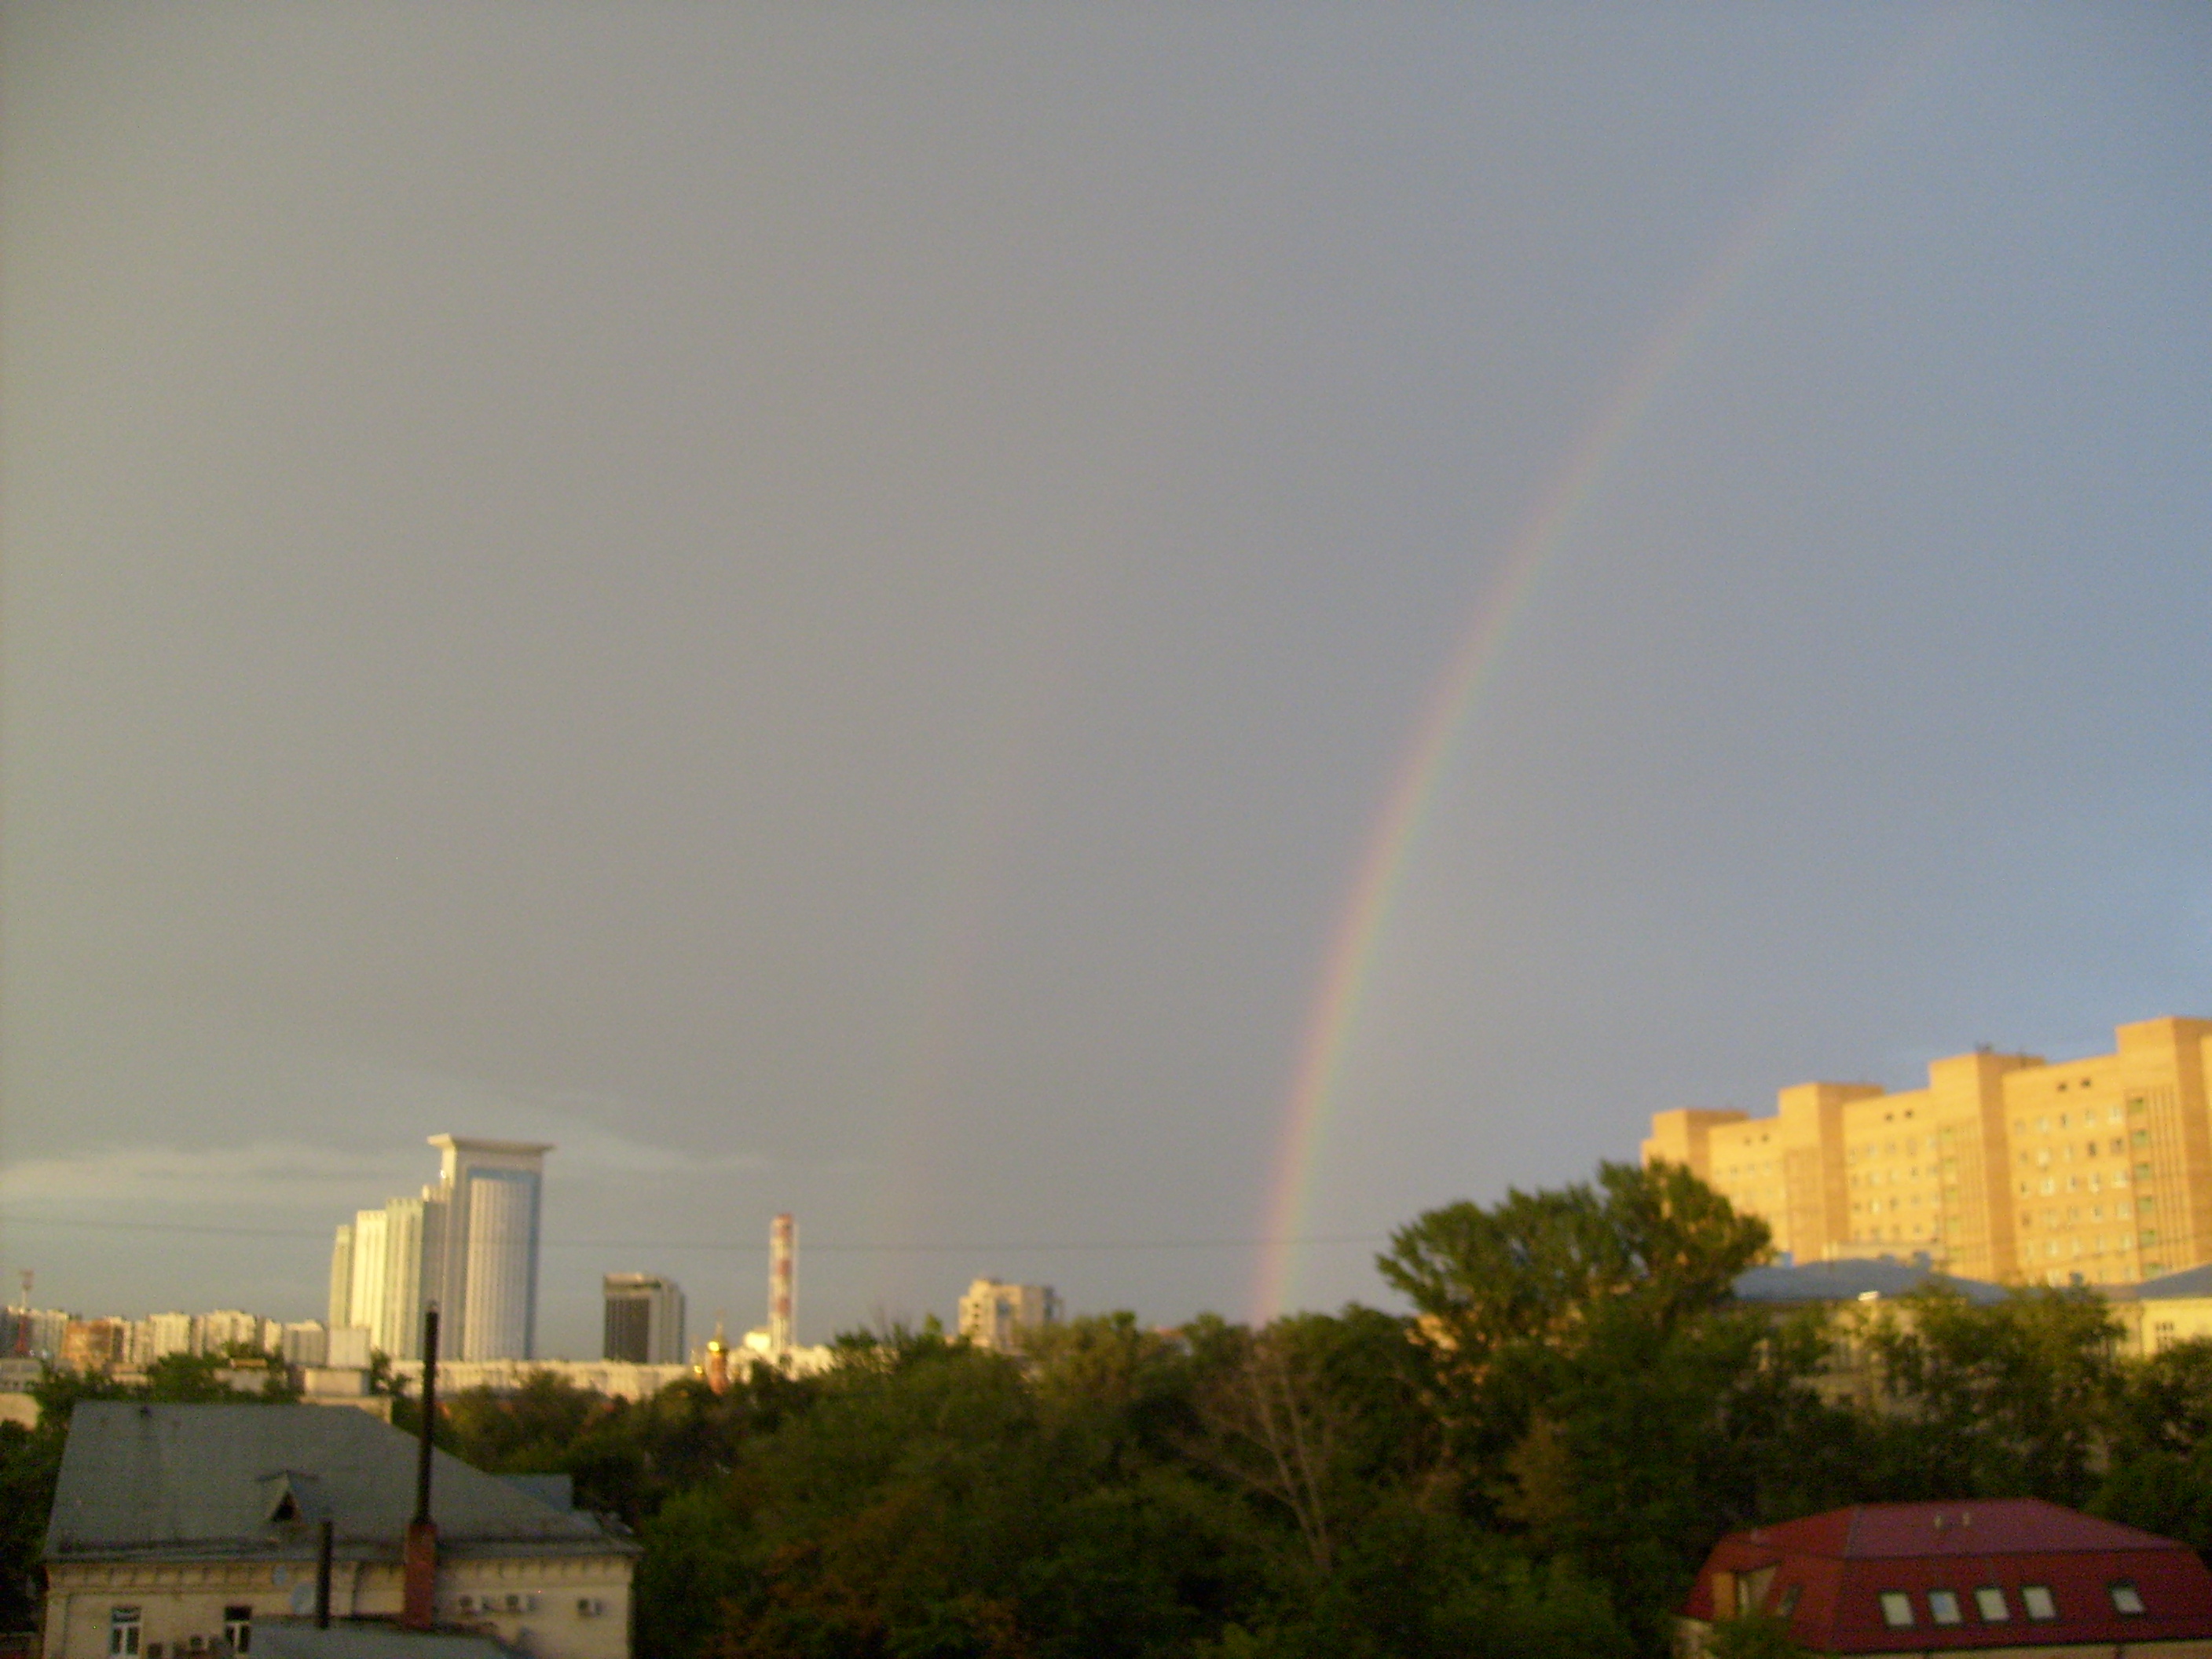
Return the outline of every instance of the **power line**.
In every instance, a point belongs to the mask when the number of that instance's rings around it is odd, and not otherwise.
[[[1016,1252],[1107,1252],[1146,1250],[1253,1249],[1287,1246],[1373,1245],[1389,1243],[1388,1235],[1325,1235],[1279,1239],[1262,1237],[1065,1241],[846,1243],[808,1242],[805,1249],[814,1255],[884,1255]],[[0,1224],[70,1227],[93,1231],[276,1239],[326,1240],[331,1234],[325,1230],[260,1228],[212,1224],[103,1220],[0,1215]],[[729,1240],[547,1239],[539,1241],[542,1249],[690,1250],[735,1255],[766,1255],[769,1246]]]

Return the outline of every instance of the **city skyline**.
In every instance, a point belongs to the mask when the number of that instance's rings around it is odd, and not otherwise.
[[[2194,8],[959,9],[250,8],[9,8],[0,25],[0,1276],[30,1267],[58,1303],[171,1309],[198,1293],[303,1317],[326,1309],[334,1224],[421,1188],[420,1139],[446,1130],[561,1147],[542,1184],[538,1348],[592,1352],[606,1272],[655,1272],[685,1286],[695,1329],[756,1318],[773,1214],[808,1227],[801,1339],[936,1312],[978,1274],[1163,1321],[1382,1300],[1376,1241],[1434,1206],[1580,1179],[1674,1107],[1763,1110],[1788,1079],[1846,1076],[1904,1090],[1965,1048],[2092,1056],[2124,1021],[2212,1014],[2212,770],[2198,762],[2212,691],[2212,375],[2211,15]]]

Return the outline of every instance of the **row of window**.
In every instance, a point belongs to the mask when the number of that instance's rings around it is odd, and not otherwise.
[[[2116,1135],[2102,1146],[2095,1140],[2082,1143],[2081,1157],[2085,1159],[2094,1159],[2106,1156],[2124,1156],[2130,1142]],[[2023,1147],[2017,1155],[2017,1161],[2023,1166],[2048,1167],[2053,1161],[2052,1150],[2047,1146],[2032,1151]],[[2147,1131],[2136,1130],[2132,1136],[2132,1143],[2138,1150],[2148,1150],[2151,1138]],[[2071,1161],[2074,1157],[2073,1143],[2068,1143],[2057,1154],[2059,1161]]]
[[[226,1606],[221,1638],[196,1634],[167,1645],[176,1659],[188,1659],[191,1655],[249,1656],[252,1650],[252,1608],[250,1605]],[[107,1650],[111,1659],[142,1659],[143,1609],[136,1606],[112,1607]],[[510,1592],[503,1595],[460,1595],[458,1599],[459,1612],[486,1613],[535,1612],[538,1604],[536,1594]],[[588,1596],[578,1598],[575,1613],[581,1617],[600,1616],[607,1610],[603,1598]],[[143,1659],[170,1659],[161,1642],[145,1645]]]
[[[2028,1620],[2039,1622],[2056,1621],[2060,1616],[2052,1590],[2048,1585],[2027,1584],[2019,1588],[2021,1607]],[[1925,1592],[1929,1621],[1938,1626],[1958,1626],[1966,1622],[1960,1595],[1946,1588]],[[2008,1623],[2014,1613],[2003,1588],[1985,1585],[1972,1591],[1972,1603],[1982,1623]],[[1913,1596],[1905,1591],[1882,1591],[1878,1597],[1884,1624],[1892,1628],[1908,1628],[1918,1622]],[[2125,1616],[2145,1614],[2147,1608],[2136,1585],[2129,1581],[2112,1581],[2106,1587],[2114,1611]]]
[[[241,1656],[251,1653],[252,1632],[252,1606],[235,1605],[224,1607],[222,1634],[219,1639],[198,1633],[168,1644],[177,1656],[227,1653]],[[139,1659],[143,1632],[143,1609],[137,1606],[117,1606],[111,1608],[107,1651],[112,1659]],[[165,1659],[165,1644],[155,1643],[145,1647],[145,1659]]]
[[[2121,1106],[2115,1103],[2101,1113],[2094,1107],[2085,1109],[2080,1113],[2080,1121],[2082,1127],[2093,1126],[2100,1121],[2116,1123],[2123,1121],[2124,1115]],[[2036,1118],[2033,1127],[2036,1133],[2049,1133],[2053,1130],[2053,1121],[2048,1115]],[[2024,1119],[2014,1121],[2013,1127],[2015,1135],[2024,1137],[2030,1132],[2028,1121]],[[2056,1120],[2056,1127],[2062,1132],[2070,1127],[2069,1115],[2060,1112]],[[2140,1112],[2142,1102],[2132,1103]]]
[[[2116,1189],[2129,1186],[2129,1177],[2125,1168],[2111,1172],[2108,1183]],[[2137,1185],[2147,1183],[2152,1179],[2152,1167],[2148,1162],[2136,1165]],[[2102,1189],[2101,1172],[2092,1170],[2087,1177],[2086,1190],[2094,1193]],[[2039,1189],[2046,1195],[2060,1191],[2056,1176],[2045,1176]],[[2084,1190],[2081,1177],[2070,1175],[2066,1177],[2064,1190],[2070,1193]],[[2033,1182],[2023,1179],[2018,1185],[2021,1196],[2032,1196],[2038,1188]],[[2147,1197],[2142,1201],[2145,1207],[2150,1207],[2154,1200]]]

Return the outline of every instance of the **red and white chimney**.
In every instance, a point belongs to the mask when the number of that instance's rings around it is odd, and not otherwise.
[[[787,1212],[773,1218],[771,1234],[769,1335],[771,1353],[780,1356],[789,1352],[794,1345],[795,1269],[796,1239],[795,1219]]]

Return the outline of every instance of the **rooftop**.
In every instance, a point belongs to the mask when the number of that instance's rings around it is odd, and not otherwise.
[[[332,1521],[336,1551],[348,1559],[395,1558],[415,1504],[415,1439],[364,1413],[313,1406],[143,1403],[115,1401],[80,1402],[72,1415],[44,1553],[49,1561],[103,1557],[312,1559],[320,1520]],[[550,1487],[532,1492],[441,1452],[434,1453],[432,1510],[444,1549],[462,1554],[593,1554],[635,1553],[637,1545],[594,1516],[545,1501]]]
[[[2008,1294],[2003,1286],[1976,1279],[1952,1277],[1918,1262],[1881,1257],[1845,1259],[1792,1266],[1774,1265],[1752,1268],[1737,1277],[1734,1289],[1738,1299],[1749,1303],[1789,1304],[1894,1297],[1931,1288],[1952,1291],[1978,1305],[2002,1302]]]

